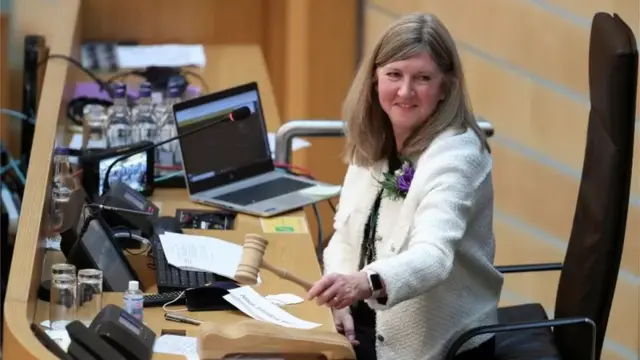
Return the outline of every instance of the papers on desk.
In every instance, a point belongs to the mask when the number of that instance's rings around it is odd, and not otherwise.
[[[199,358],[197,351],[197,338],[184,336],[171,335],[163,335],[156,339],[153,349],[153,352],[158,353],[162,353],[185,356],[187,360],[198,360]]]
[[[225,295],[223,298],[247,315],[257,320],[271,323],[290,328],[307,329],[312,329],[320,326],[320,324],[306,321],[298,318],[285,311],[249,287],[245,286],[229,290],[229,294]]]
[[[166,232],[159,236],[167,262],[171,265],[187,271],[201,271],[213,273],[233,279],[242,255],[242,246],[213,237]],[[261,283],[261,279],[258,275],[258,283]]]
[[[160,45],[133,45],[129,46],[123,45],[116,46],[116,55],[119,68],[139,69],[154,66],[176,67],[193,66],[204,67],[206,64],[206,57],[203,45],[173,44],[164,44]]]

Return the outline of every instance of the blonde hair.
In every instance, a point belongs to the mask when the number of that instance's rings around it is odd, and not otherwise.
[[[462,132],[470,128],[477,134],[484,148],[489,149],[485,135],[477,125],[467,93],[461,62],[453,38],[442,22],[433,14],[411,14],[401,18],[390,26],[381,37],[371,54],[361,64],[343,105],[343,118],[346,122],[346,136],[345,161],[361,166],[370,166],[379,160],[386,159],[395,146],[393,131],[390,120],[379,102],[376,89],[376,69],[392,62],[405,60],[425,52],[429,54],[445,77],[445,96],[429,119],[409,136],[402,147],[401,156],[409,157],[421,154],[437,136],[447,129],[453,128]]]

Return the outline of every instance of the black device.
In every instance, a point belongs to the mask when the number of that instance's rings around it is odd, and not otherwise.
[[[184,291],[176,291],[172,292],[153,294],[144,294],[143,307],[159,307],[164,305],[169,302],[172,302],[172,305],[181,305],[185,304],[186,300],[186,295]]]
[[[100,215],[90,214],[86,220],[80,233],[79,239],[71,245],[64,243],[68,240],[62,239],[61,244],[61,249],[66,257],[68,263],[75,265],[78,269],[87,268],[100,269],[103,273],[103,287],[105,291],[123,292],[127,290],[129,281],[135,280],[139,282],[140,280],[124,255],[114,237],[111,229]]]
[[[169,216],[163,216],[156,219],[153,223],[154,231],[154,235],[158,235],[163,234],[166,232],[183,233],[179,222],[176,218]],[[159,241],[159,239],[156,240]]]
[[[152,358],[153,354],[153,348],[156,338],[156,334],[139,320],[134,317],[121,308],[113,304],[109,304],[104,307],[91,323],[89,330],[95,333],[107,343],[121,354],[125,359],[136,360],[147,360]]]
[[[189,289],[185,291],[186,301],[185,301],[188,311],[215,311],[238,310],[235,306],[228,302],[223,297],[229,293],[229,290],[239,287],[239,285],[232,281],[219,281],[206,286]]]
[[[112,228],[119,227],[123,227],[140,230],[142,236],[148,238],[153,235],[153,223],[158,216],[159,212],[159,208],[140,193],[121,181],[116,181],[106,194],[100,197],[97,202],[97,206],[102,208],[101,213],[104,219]]]
[[[44,36],[33,34],[25,35],[24,42],[23,79],[22,98],[22,113],[31,119],[36,119],[40,92],[44,76],[45,67],[40,67],[40,64],[45,63],[48,53]],[[23,160],[21,166],[25,174],[28,167],[32,144],[35,131],[35,124],[23,120],[21,128],[21,156]]]
[[[30,325],[31,330],[40,343],[59,359],[64,360],[74,360],[74,358],[62,349],[60,345],[41,329],[39,325],[32,323]]]
[[[166,258],[159,238],[154,236],[152,242],[152,253],[154,257],[156,278],[158,290],[158,293],[164,293],[178,291],[183,291],[189,289],[202,287],[219,282],[234,282],[233,280],[226,277],[208,272],[192,271],[183,270],[169,264]]]
[[[176,217],[180,223],[181,228],[196,229],[209,230],[207,229],[224,230],[233,230],[235,227],[235,220],[238,213],[228,210],[216,210],[188,209],[176,209]]]
[[[138,153],[155,150],[158,147],[168,143],[197,133],[217,124],[227,121],[238,121],[243,120],[251,115],[251,110],[245,106],[232,111],[232,112],[219,117],[208,122],[204,125],[182,133],[178,135],[159,142],[157,143],[151,144],[134,152],[128,153],[121,156],[116,159],[107,167],[103,184],[103,191],[108,191],[110,185],[109,180],[112,169],[116,164],[129,158]]]
[[[378,297],[383,288],[382,280],[381,279],[380,275],[374,272],[367,272],[370,290],[372,291],[372,297]]]
[[[66,327],[71,342],[67,350],[69,355],[78,360],[129,360],[111,346],[97,334],[89,329],[81,322],[76,320],[69,323]]]
[[[154,176],[155,150],[148,148],[154,144],[150,141],[142,141],[134,144],[104,149],[94,149],[82,150],[79,158],[80,164],[83,170],[83,186],[92,201],[97,201],[98,197],[104,193],[102,185],[105,183],[107,176],[111,177],[108,182],[112,182],[116,179],[128,185],[137,191],[146,196],[152,195],[154,187]],[[126,162],[116,160],[127,154],[131,155]],[[108,171],[116,161],[118,166]]]

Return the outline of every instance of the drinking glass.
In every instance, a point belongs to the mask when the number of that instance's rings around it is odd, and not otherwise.
[[[52,278],[57,275],[69,275],[74,277],[75,279],[76,275],[76,268],[74,265],[65,263],[59,263],[52,265],[51,272],[51,274]]]
[[[69,322],[75,320],[77,303],[77,282],[75,265],[67,264],[53,264],[52,271],[50,291],[49,312],[50,329],[64,329]]]
[[[102,309],[102,292],[103,274],[101,270],[93,269],[83,269],[78,271],[78,296],[77,319],[81,321],[90,323],[93,319]]]

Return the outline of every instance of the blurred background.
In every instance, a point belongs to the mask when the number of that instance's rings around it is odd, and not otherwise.
[[[433,12],[442,19],[456,40],[463,63],[475,114],[493,124],[497,134],[491,139],[494,159],[495,221],[498,264],[511,264],[562,261],[571,228],[582,164],[589,107],[588,88],[588,51],[591,20],[596,12],[618,13],[640,37],[640,6],[638,0],[223,0],[135,0],[83,0],[79,15],[82,40],[151,43],[255,44],[260,46],[268,69],[281,122],[299,119],[340,119],[341,105],[360,59],[368,53],[387,26],[402,15],[412,12]],[[640,267],[640,178],[638,171],[640,152],[636,141],[635,166],[625,248],[604,351],[603,359],[638,359]],[[64,15],[57,8],[64,0],[33,1],[1,0],[2,34],[1,107],[21,110],[22,53],[24,34],[38,33],[48,36],[47,43],[57,43],[55,29],[64,25]],[[507,276],[502,303],[540,302],[552,315],[558,276],[557,272]],[[340,162],[343,139],[308,139],[312,145],[307,151],[306,165],[319,180],[341,183],[346,166]],[[20,152],[19,121],[2,116],[2,141],[16,157]],[[321,207],[326,235],[331,232],[330,209]]]

